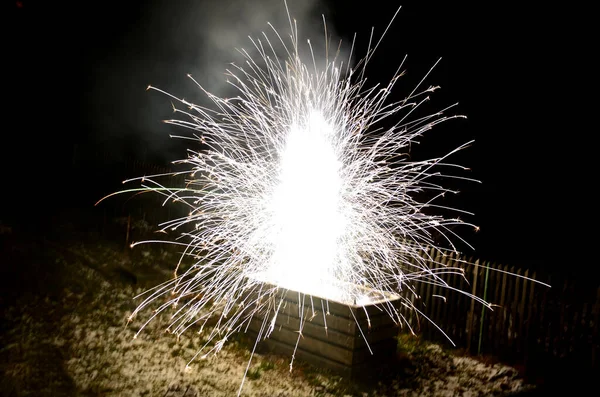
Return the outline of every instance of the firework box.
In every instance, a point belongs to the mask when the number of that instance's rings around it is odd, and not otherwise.
[[[283,289],[276,298],[281,304],[272,332],[266,339],[263,330],[272,322],[273,312],[255,314],[246,332],[255,338],[262,334],[258,347],[258,352],[285,355],[308,363],[318,368],[323,368],[342,376],[355,378],[378,369],[395,357],[399,328],[390,314],[397,310],[400,302],[399,296],[377,291],[369,291],[380,298],[363,305],[344,303]]]

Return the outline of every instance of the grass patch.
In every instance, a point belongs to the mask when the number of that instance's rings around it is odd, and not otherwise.
[[[274,370],[275,368],[275,363],[267,359],[263,359],[258,365],[250,369],[247,374],[247,378],[252,380],[256,380],[260,378],[263,373],[267,371]]]

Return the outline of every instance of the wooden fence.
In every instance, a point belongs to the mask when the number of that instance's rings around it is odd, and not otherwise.
[[[471,353],[491,355],[503,360],[529,362],[540,356],[575,359],[579,364],[597,366],[600,347],[598,326],[600,309],[600,286],[590,286],[571,280],[554,277],[538,278],[536,273],[514,267],[459,256],[455,253],[431,249],[422,251],[422,261],[429,266],[438,279],[427,278],[413,283],[414,293],[410,292],[406,295],[424,315],[411,317],[411,323],[425,338],[450,344],[450,339],[458,347],[468,349]],[[478,297],[491,304],[491,309],[476,301],[473,296]]]

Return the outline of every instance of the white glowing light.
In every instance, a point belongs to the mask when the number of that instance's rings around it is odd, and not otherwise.
[[[285,288],[330,298],[335,281],[343,279],[343,275],[350,272],[347,261],[341,260],[339,247],[346,230],[346,218],[342,192],[343,186],[340,173],[342,165],[334,149],[334,129],[318,110],[311,110],[302,125],[292,125],[287,136],[280,163],[279,178],[269,202],[272,225],[267,236],[261,236],[271,240],[274,248],[271,259],[267,262],[265,271],[256,277]]]

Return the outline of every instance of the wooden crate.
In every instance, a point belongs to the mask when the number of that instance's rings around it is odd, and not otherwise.
[[[260,352],[282,354],[308,363],[320,368],[325,368],[336,374],[353,378],[379,368],[395,356],[397,342],[396,338],[399,328],[390,315],[394,309],[398,309],[399,297],[387,294],[385,300],[363,306],[346,304],[303,294],[293,291],[288,291],[277,299],[283,299],[280,311],[276,318],[274,330],[268,338],[264,338],[264,332],[260,332],[273,319],[273,313],[268,313],[266,321],[263,313],[254,316],[247,331],[253,338],[262,335],[258,348]],[[299,340],[299,329],[302,334]]]

